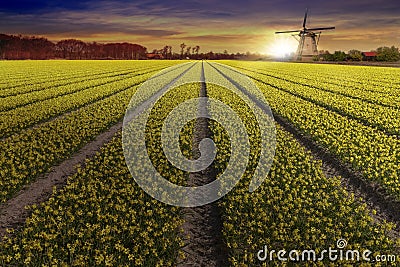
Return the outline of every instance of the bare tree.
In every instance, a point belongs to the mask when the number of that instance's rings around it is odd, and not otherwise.
[[[82,41],[74,39],[66,39],[68,40],[63,40],[58,42],[57,45],[58,50],[61,51],[64,58],[75,59],[82,59],[84,53],[86,48],[87,44]]]
[[[164,46],[163,51],[162,49],[162,54],[165,59],[168,59],[168,54],[169,46]]]
[[[190,46],[186,48],[186,52],[185,54],[188,58],[190,55],[191,47]]]
[[[42,37],[38,37],[30,36],[24,37],[21,35],[17,36],[2,34],[0,34],[0,59],[46,59],[55,58],[78,59],[101,59],[105,58],[116,59],[142,59],[146,58],[147,49],[141,45],[128,43],[119,43],[99,44],[95,42],[91,43],[86,43],[82,41],[74,39],[68,39],[59,41],[56,44]]]
[[[169,58],[172,59],[172,46],[168,46],[168,50]]]
[[[181,60],[183,57],[184,50],[186,46],[185,43],[181,43],[183,44],[180,44],[181,52]]]

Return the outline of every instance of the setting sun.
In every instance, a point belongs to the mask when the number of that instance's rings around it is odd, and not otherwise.
[[[267,49],[266,53],[274,57],[279,58],[287,57],[292,53],[296,51],[298,43],[297,42],[293,37],[277,37],[274,41],[274,42],[270,44],[267,48]]]

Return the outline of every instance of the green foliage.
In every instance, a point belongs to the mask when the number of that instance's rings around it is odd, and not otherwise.
[[[392,61],[392,62],[400,60],[400,55],[399,50],[396,46],[388,47],[384,46],[386,47],[379,47],[377,50],[377,60],[380,61]]]
[[[322,54],[322,57],[324,61],[344,61],[346,59],[347,55],[342,51],[335,51],[334,54],[331,54],[328,52],[324,54]]]
[[[348,52],[349,58],[354,61],[361,61],[363,59],[362,52],[358,50],[353,49]]]
[[[322,54],[322,57],[323,61],[334,61],[334,56],[328,52],[324,54]]]
[[[336,51],[332,54],[330,54],[327,50],[327,52],[321,55],[320,55],[324,61],[343,61],[347,59],[347,58],[353,61],[362,61],[363,57],[362,52],[354,49],[349,51],[347,56],[345,52],[341,51]],[[377,53],[376,60],[381,61],[392,62],[400,60],[400,53],[398,48],[394,46],[390,47],[379,47],[376,51]]]
[[[335,51],[333,55],[335,61],[344,61],[346,58],[346,53],[342,51]]]

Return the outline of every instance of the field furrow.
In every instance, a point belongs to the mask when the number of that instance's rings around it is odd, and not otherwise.
[[[283,263],[289,266],[375,266],[373,262],[354,258],[331,260],[326,250],[340,249],[339,244],[345,243],[343,249],[352,253],[368,251],[371,259],[378,255],[396,255],[400,253],[400,224],[398,210],[400,203],[400,69],[264,62],[226,61],[61,61],[1,62],[0,109],[0,223],[0,247],[0,266],[279,266]],[[282,262],[280,250],[290,251],[299,260]],[[207,159],[212,149],[213,157],[206,167],[199,169]],[[396,266],[397,262],[386,262],[387,266]]]
[[[381,91],[372,90],[370,86],[357,86],[355,82],[341,82],[342,77],[336,76],[331,74],[331,79],[323,79],[318,72],[313,73],[311,68],[310,73],[304,72],[297,74],[287,70],[275,70],[252,68],[251,65],[246,67],[235,65],[237,64],[232,64],[232,66],[237,68],[242,71],[250,71],[270,77],[282,80],[299,85],[308,87],[344,96],[350,98],[363,101],[372,104],[378,104],[385,107],[400,108],[400,103],[399,99],[400,95],[400,90],[396,90],[393,86],[386,86],[380,85],[379,90]]]
[[[36,178],[38,174],[46,172],[50,167],[66,158],[85,144],[90,141],[97,135],[102,132],[115,123],[121,120],[124,114],[126,106],[136,90],[138,83],[135,83],[127,86],[120,83],[121,88],[120,92],[81,108],[71,112],[67,115],[48,122],[43,123],[38,127],[25,130],[20,133],[5,139],[0,142],[1,154],[1,165],[6,167],[0,171],[0,201],[4,202],[23,186]],[[165,83],[176,77],[175,73],[173,72],[168,74]],[[150,96],[156,92],[150,92]],[[178,70],[179,73],[184,70]]]
[[[177,62],[171,61],[155,65],[150,62],[143,63],[139,65],[126,62],[119,62],[117,66],[113,64],[110,67],[106,62],[99,64],[98,61],[88,61],[83,64],[80,62],[71,62],[68,64],[59,64],[64,62],[56,61],[51,63],[47,66],[43,64],[30,69],[25,69],[24,78],[15,78],[9,75],[18,67],[17,62],[8,63],[8,69],[1,73],[5,85],[1,86],[0,97],[3,97],[32,92],[52,87],[61,86],[71,84],[85,80],[89,80],[104,77],[110,77],[117,76],[122,73],[132,73],[141,69],[147,69],[165,67],[175,64]],[[42,70],[43,74],[39,74],[40,70]]]
[[[67,85],[54,85],[43,89],[39,91],[32,91],[32,92],[14,95],[2,98],[0,98],[0,112],[6,111],[42,101],[82,91],[88,89],[104,85],[122,80],[131,77],[145,74],[160,70],[160,68],[156,68],[152,68],[140,69],[135,72],[124,72],[109,76],[99,77],[88,79],[69,81]]]
[[[378,105],[351,98],[311,87],[284,81],[260,75],[251,72],[247,74],[256,80],[264,83],[281,90],[330,110],[337,112],[339,114],[355,120],[367,126],[374,127],[389,135],[400,136],[400,109]]]
[[[78,91],[37,102],[24,106],[0,113],[0,137],[5,138],[22,130],[40,123],[42,123],[62,114],[73,111],[100,100],[109,97],[130,87],[142,83],[156,73],[156,69],[152,71],[142,73],[132,74],[127,77],[120,78],[109,81],[104,81],[97,85],[91,86]]]
[[[395,166],[399,165],[400,142],[398,138],[388,136],[358,122],[347,118],[319,106],[260,82],[256,83],[263,91],[265,96],[273,110],[287,119],[294,125],[305,133],[309,135],[321,145],[325,147],[345,162],[351,165],[354,169],[363,173],[366,179],[380,183],[388,192],[399,199],[400,186],[399,182],[400,172]]]
[[[300,65],[295,63],[281,63],[267,62],[255,64],[252,62],[244,62],[240,63],[232,61],[221,61],[225,64],[240,68],[251,69],[261,72],[265,72],[274,75],[279,75],[284,74],[287,79],[296,78],[303,80],[315,80],[318,76],[318,81],[323,82],[329,85],[333,84],[345,87],[350,86],[364,91],[380,93],[392,93],[399,94],[398,90],[400,87],[400,81],[394,77],[398,76],[396,68],[385,68],[362,66],[349,66],[327,65],[303,64]]]
[[[377,225],[370,216],[366,207],[361,205],[342,188],[338,177],[326,177],[321,170],[321,164],[313,160],[310,154],[293,139],[295,138],[278,126],[277,131],[277,148],[273,165],[263,185],[252,195],[248,190],[249,183],[254,171],[251,167],[247,169],[239,184],[224,200],[221,204],[224,224],[223,233],[230,251],[230,261],[233,266],[255,266],[262,265],[255,254],[266,246],[270,249],[310,249],[309,245],[316,249],[324,247],[334,247],[337,239],[344,238],[351,241],[353,249],[370,248],[375,245],[375,250],[386,251],[391,251],[393,244],[386,234],[391,225]],[[230,104],[231,108],[236,109],[242,120],[248,122],[249,132],[253,132],[254,120],[249,118],[251,114],[241,103],[240,96],[218,86],[209,86],[210,96]],[[214,124],[213,129],[214,135],[225,144],[225,149],[230,149],[224,131],[218,124]],[[227,164],[226,153],[221,157],[216,157],[222,171]],[[257,161],[257,147],[250,156],[251,161]],[[381,235],[370,235],[379,231]],[[251,134],[253,141],[258,137]],[[218,69],[223,73],[227,73],[222,69]],[[266,258],[268,265],[272,263]],[[320,262],[320,267],[326,263]],[[386,235],[385,239],[379,238]]]

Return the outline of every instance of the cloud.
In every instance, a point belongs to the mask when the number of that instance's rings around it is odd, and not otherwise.
[[[344,49],[352,47],[355,40],[373,45],[379,40],[398,42],[400,23],[400,1],[373,0],[366,2],[351,0],[324,1],[308,0],[291,1],[287,0],[244,0],[218,1],[213,0],[165,1],[143,0],[132,1],[128,0],[97,1],[91,0],[52,1],[30,0],[4,1],[0,6],[0,32],[7,33],[48,36],[52,39],[68,37],[86,40],[111,41],[129,41],[142,42],[146,46],[162,46],[168,43],[176,45],[181,41],[195,42],[207,49],[225,49],[239,51],[262,50],[266,42],[273,42],[276,36],[272,33],[276,30],[300,29],[306,6],[310,7],[308,23],[309,27],[336,26],[336,31],[322,34],[321,45],[333,50],[337,48]]]

